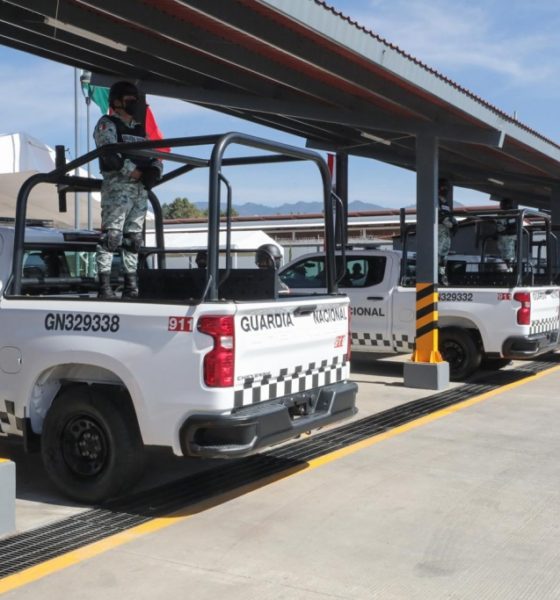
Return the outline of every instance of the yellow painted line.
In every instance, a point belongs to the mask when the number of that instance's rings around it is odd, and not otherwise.
[[[525,378],[435,412],[388,431],[376,435],[302,464],[289,468],[282,472],[272,475],[183,509],[164,517],[156,518],[148,522],[29,568],[19,573],[0,579],[0,594],[10,591],[115,548],[135,540],[143,536],[160,530],[189,518],[199,513],[283,479],[315,469],[369,447],[417,428],[474,405],[507,391],[534,381],[552,373],[560,371],[560,365]]]

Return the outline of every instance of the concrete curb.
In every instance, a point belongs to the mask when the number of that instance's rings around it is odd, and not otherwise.
[[[0,458],[0,537],[14,533],[16,528],[15,523],[15,464],[11,461]]]

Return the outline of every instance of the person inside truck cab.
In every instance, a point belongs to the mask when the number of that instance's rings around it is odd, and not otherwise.
[[[203,250],[202,250],[197,253],[195,260],[198,269],[206,269],[207,267],[207,252]]]
[[[137,274],[138,254],[143,238],[142,233],[148,204],[148,192],[160,179],[163,166],[161,160],[114,152],[100,157],[100,169],[103,179],[101,190],[101,221],[102,237],[96,249],[96,260],[99,279],[99,299],[114,299],[115,295],[111,286],[111,269],[114,252],[120,251],[122,255],[124,278],[123,298],[136,298],[138,294]],[[100,118],[94,130],[94,139],[97,147],[124,142],[137,142],[146,140],[145,126],[139,113],[140,99],[139,92],[135,85],[126,81],[119,81],[111,86],[109,94],[109,105],[113,112]]]
[[[255,257],[255,263],[259,269],[273,269],[276,273],[277,288],[280,293],[288,293],[290,288],[280,279],[277,273],[282,261],[282,255],[278,246],[271,244],[263,244],[257,249]]]
[[[505,217],[496,219],[497,245],[500,256],[506,265],[508,272],[512,271],[516,255],[517,223],[515,217]],[[515,207],[513,201],[509,198],[502,198],[500,201],[500,210],[505,211],[512,211]]]
[[[355,263],[352,267],[352,273],[350,277],[353,280],[360,279],[364,277],[364,273],[362,271],[362,267],[359,263]]]
[[[444,286],[448,286],[447,267],[447,259],[451,245],[451,240],[457,226],[457,222],[453,214],[449,201],[451,187],[449,181],[444,178],[440,178],[438,182],[438,279],[440,284]]]

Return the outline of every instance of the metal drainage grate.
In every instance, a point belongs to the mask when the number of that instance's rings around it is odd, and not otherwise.
[[[337,428],[285,446],[227,464],[145,491],[137,493],[43,527],[0,540],[0,579],[161,516],[195,505],[202,501],[243,487],[292,468],[303,468],[306,462],[415,420],[444,408],[525,378],[560,363],[560,355],[553,355],[542,360],[528,363],[514,370],[496,372],[478,381],[401,405]]]

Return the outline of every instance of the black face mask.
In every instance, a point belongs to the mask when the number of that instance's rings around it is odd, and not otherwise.
[[[139,107],[139,102],[136,98],[132,100],[127,100],[127,101],[123,103],[123,110],[129,115],[136,118]]]

